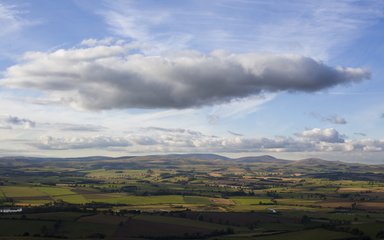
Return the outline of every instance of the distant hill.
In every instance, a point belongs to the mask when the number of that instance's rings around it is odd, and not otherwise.
[[[215,154],[208,154],[201,153],[197,154],[177,154],[167,155],[171,157],[181,158],[179,157],[184,158],[200,159],[205,160],[230,160],[232,159],[224,156],[223,156]]]
[[[290,163],[293,165],[316,165],[327,164],[331,164],[340,163],[336,161],[332,161],[316,158],[306,158],[308,159],[304,159],[293,161]]]
[[[272,163],[287,164],[291,162],[292,161],[287,160],[279,159],[269,155],[264,155],[262,156],[254,156],[238,158],[236,160],[237,162],[248,163]]]
[[[130,157],[130,161],[135,160],[172,160],[176,161],[181,160],[207,160],[205,161],[211,160],[209,161],[218,160],[225,160],[223,161],[231,160],[231,158],[228,158],[220,155],[214,154],[202,154],[198,153],[200,154],[176,154],[158,155],[154,155],[140,156]],[[120,157],[119,159],[125,158],[129,158],[127,157]]]
[[[98,167],[103,166],[124,166],[124,164],[134,164],[139,167],[143,163],[151,163],[161,162],[172,165],[183,164],[205,163],[214,164],[220,162],[227,165],[242,164],[247,164],[258,167],[267,171],[272,171],[280,169],[288,170],[294,172],[298,171],[311,172],[315,171],[318,172],[351,171],[357,172],[372,171],[384,169],[384,165],[372,165],[356,163],[349,163],[338,161],[330,161],[317,158],[309,158],[295,161],[276,158],[270,155],[252,156],[237,158],[231,158],[215,154],[203,153],[198,153],[194,154],[171,154],[157,155],[135,156],[110,157],[102,156],[94,156],[73,158],[27,157],[23,156],[9,157],[0,157],[0,166],[27,166],[30,164],[53,164],[58,163],[67,164],[90,164]]]

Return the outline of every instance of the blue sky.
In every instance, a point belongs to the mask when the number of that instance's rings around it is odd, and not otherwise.
[[[69,156],[106,155],[113,156],[164,153],[212,152],[230,156],[257,155],[265,154],[292,159],[315,157],[337,160],[383,163],[384,139],[384,85],[382,65],[384,53],[384,3],[380,1],[320,1],[298,0],[294,1],[236,0],[142,1],[62,0],[0,0],[0,138],[0,155]]]

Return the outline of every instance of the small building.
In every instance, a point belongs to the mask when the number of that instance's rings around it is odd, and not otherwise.
[[[23,211],[23,209],[21,208],[0,208],[0,213],[18,213]]]
[[[274,214],[277,214],[278,213],[277,210],[270,208],[268,208],[268,212],[269,211]]]

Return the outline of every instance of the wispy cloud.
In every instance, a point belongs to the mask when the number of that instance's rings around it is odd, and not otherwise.
[[[78,132],[97,132],[101,131],[105,129],[104,127],[94,125],[78,124],[54,124],[55,127],[60,129],[61,131]],[[52,125],[51,123],[50,125]]]
[[[383,17],[383,2],[379,0],[365,1],[366,2],[344,0],[336,1],[328,0],[322,1],[300,0],[275,2],[271,1],[224,1],[215,0],[204,3],[204,9],[199,1],[190,1],[186,2],[174,1],[172,6],[163,7],[147,4],[142,1],[115,1],[111,4],[109,3],[101,13],[114,34],[136,40],[150,42],[152,47],[165,48],[188,48],[210,50],[220,48],[237,52],[247,50],[286,53],[293,53],[313,57],[317,59],[327,59],[330,54],[363,34],[362,29],[374,24]]]
[[[295,1],[283,2],[278,5],[271,2],[267,3],[263,0],[262,4],[267,6],[281,13],[279,19],[271,19],[275,16],[270,14],[270,18],[260,26],[256,27],[255,36],[258,36],[256,41],[262,48],[270,51],[297,52],[307,56],[311,56],[322,59],[328,58],[332,51],[336,51],[363,34],[362,30],[375,23],[384,16],[382,11],[383,1],[371,1],[367,2],[349,1],[345,0],[339,1],[325,0],[327,1]]]
[[[227,131],[228,133],[234,136],[245,136],[243,134],[235,132],[228,130]]]
[[[0,34],[1,37],[9,36],[15,33],[20,31],[26,27],[37,25],[41,23],[41,21],[36,19],[31,19],[28,15],[28,11],[23,7],[19,5],[15,4],[9,4],[1,3],[0,1],[0,24],[2,27]]]
[[[325,119],[325,120],[332,123],[337,124],[347,124],[347,120],[346,122],[345,118],[338,116],[331,116]]]
[[[367,134],[360,132],[355,132],[354,134],[359,136],[366,137],[367,135]]]
[[[331,123],[335,124],[339,124],[344,125],[342,124],[347,124],[347,120],[344,117],[337,115],[324,116],[318,113],[311,112],[310,115],[311,116],[322,121]]]
[[[98,12],[105,20],[111,32],[116,36],[125,38],[141,46],[140,51],[144,52],[157,53],[171,50],[188,48],[187,43],[190,39],[190,35],[172,30],[169,33],[166,29],[174,23],[176,19],[173,18],[170,11],[163,8],[156,8],[154,9],[146,6],[138,1],[106,1],[103,8]]]
[[[133,40],[148,41],[156,37],[152,33],[156,25],[160,25],[168,17],[169,13],[166,11],[160,9],[154,10],[156,9],[141,8],[137,8],[138,1],[122,1],[118,0],[113,2],[107,1],[105,5],[105,9],[99,11],[99,14],[103,16],[106,22],[109,26],[112,32],[117,35],[129,38]]]
[[[237,99],[233,99],[227,103],[222,104],[218,104],[212,107],[208,116],[208,122],[211,124],[218,124],[221,118],[241,118],[257,111],[261,108],[261,106],[274,99],[277,94],[273,93],[264,93],[254,96]]]
[[[22,12],[18,10],[16,6],[14,5],[8,5],[1,3],[0,4],[0,25],[2,26],[2,30],[0,32],[0,36],[2,36],[19,30],[24,26],[28,25],[28,21],[22,18]]]

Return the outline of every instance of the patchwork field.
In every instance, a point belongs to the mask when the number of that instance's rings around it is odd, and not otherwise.
[[[21,212],[0,213],[0,239],[48,239],[52,238],[87,239],[146,239],[150,238],[169,239],[295,239],[322,239],[326,240],[355,239],[384,239],[384,167],[376,165],[359,165],[324,162],[324,160],[291,162],[268,157],[268,161],[248,158],[229,161],[217,155],[177,155],[88,160],[64,159],[59,160],[41,159],[0,159],[0,209],[13,211],[22,207]]]

